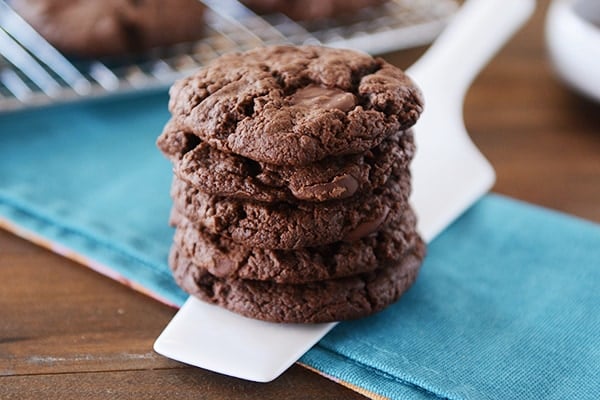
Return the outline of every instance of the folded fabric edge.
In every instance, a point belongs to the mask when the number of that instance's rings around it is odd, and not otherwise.
[[[347,357],[342,354],[326,348],[317,344],[299,360],[299,364],[333,381],[351,389],[371,399],[376,400],[404,398],[417,399],[429,399],[450,400],[450,398],[434,392],[412,382],[407,381],[378,369]],[[349,382],[361,382],[360,384]]]
[[[56,211],[53,206],[46,205],[41,210],[39,205],[33,204],[22,198],[13,198],[4,194],[0,193],[0,217],[2,213],[2,208],[6,208],[5,216],[17,225],[33,226],[32,231],[40,231],[39,227],[47,231],[53,228],[62,232],[74,234],[91,243],[109,249],[113,252],[135,260],[140,265],[146,268],[155,270],[152,272],[167,278],[171,278],[170,272],[147,257],[145,252],[124,246],[106,237],[112,235],[110,231],[105,232],[104,236],[89,229],[88,225],[97,223],[99,221],[86,220],[82,223],[79,216],[74,214],[67,218],[61,215],[61,211]],[[155,244],[140,238],[136,238],[136,242],[143,243],[145,248],[155,247]],[[35,221],[36,226],[30,221]]]
[[[162,288],[157,282],[165,281],[165,276],[157,270],[156,266],[151,266],[129,254],[125,254],[93,239],[80,232],[66,229],[64,227],[49,223],[42,218],[38,218],[30,213],[0,203],[0,228],[10,232],[22,238],[91,269],[134,290],[154,299],[170,307],[179,308],[184,302],[187,297],[183,292],[177,289],[174,282],[169,289]],[[43,231],[57,230],[63,238],[76,235],[79,242],[83,242],[89,246],[102,246],[109,254],[106,258],[128,258],[127,263],[135,263],[157,278],[140,283],[134,276],[129,276],[120,269],[108,266],[110,260],[101,260],[95,257],[91,257],[77,247],[73,240],[69,241],[60,241],[48,234],[41,233],[39,229],[34,229],[35,224],[44,227]],[[13,218],[9,215],[13,213]]]
[[[309,365],[299,361],[297,364],[309,370],[330,380],[334,382],[350,389],[368,398],[375,400],[389,400],[389,398],[370,391],[346,381],[344,381],[317,369],[312,367]]]

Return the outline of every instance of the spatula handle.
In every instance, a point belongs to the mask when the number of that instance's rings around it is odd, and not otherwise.
[[[409,74],[428,94],[430,88],[437,88],[436,93],[441,92],[460,102],[466,91],[476,76],[492,57],[514,32],[519,28],[532,12],[535,6],[535,0],[467,0],[448,26],[421,59],[408,69]]]

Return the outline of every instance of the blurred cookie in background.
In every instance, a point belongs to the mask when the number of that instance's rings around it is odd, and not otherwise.
[[[351,13],[364,8],[384,4],[387,0],[241,0],[246,6],[259,13],[282,13],[295,20],[313,20],[323,18],[330,18]]]
[[[118,0],[96,1],[87,0],[75,1],[53,0],[14,0],[9,4],[45,38],[60,51],[68,55],[80,57],[92,57],[115,56],[141,52],[156,47],[196,40],[203,36],[204,26],[203,22],[204,6],[197,0],[171,0],[167,2],[160,0]]]

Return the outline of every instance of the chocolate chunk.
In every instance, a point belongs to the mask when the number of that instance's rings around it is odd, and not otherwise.
[[[338,109],[344,112],[347,112],[353,109],[356,105],[356,100],[354,95],[343,90],[334,88],[330,88],[314,85],[309,85],[309,86],[298,89],[289,99],[291,105],[300,108]]]

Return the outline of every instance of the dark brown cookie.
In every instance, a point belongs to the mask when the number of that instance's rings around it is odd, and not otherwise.
[[[196,148],[202,141],[199,137],[191,133],[187,133],[177,127],[173,120],[171,118],[165,125],[161,134],[157,139],[156,144],[160,150],[173,164],[177,164],[188,152]]]
[[[67,54],[83,57],[96,57],[118,55],[139,52],[150,48],[199,39],[203,36],[204,26],[202,22],[204,7],[198,0],[170,0],[167,5],[163,0],[113,0],[91,1],[39,0],[11,0],[11,5],[43,36],[58,49]]]
[[[337,242],[329,245],[292,250],[272,250],[257,248],[247,248],[223,236],[214,235],[206,232],[183,218],[178,222],[174,240],[176,246],[189,256],[193,263],[219,278],[231,278],[272,281],[279,283],[300,283],[344,277],[374,270],[380,266],[400,260],[406,251],[413,247],[418,239],[415,229],[416,219],[413,211],[409,208],[401,212],[395,212],[378,231],[352,242]]]
[[[386,0],[242,0],[243,3],[258,13],[281,13],[286,15],[295,20],[311,20],[330,17],[335,17],[352,13],[367,7],[383,4]]]
[[[422,111],[422,99],[420,91],[402,71],[381,59],[353,51],[315,46],[273,46],[240,53],[232,53],[221,57],[191,76],[178,81],[171,89],[169,106],[175,126],[185,132],[194,133],[210,145],[222,151],[241,155],[254,160],[277,165],[303,165],[321,160],[326,157],[360,153],[376,146],[387,137],[414,124]]]
[[[176,178],[173,183],[172,194],[175,209],[188,219],[213,234],[226,236],[245,246],[276,249],[296,249],[304,247],[324,245],[342,240],[352,241],[376,231],[386,220],[390,211],[398,207],[406,208],[410,189],[410,173],[406,171],[399,177],[392,176],[384,187],[371,193],[345,200],[316,203],[307,202],[289,203],[285,202],[265,203],[226,198],[208,195]]]
[[[408,131],[394,134],[376,147],[361,154],[325,158],[319,162],[300,166],[283,167],[251,160],[241,156],[225,153],[211,147],[205,142],[194,141],[194,136],[178,130],[165,130],[158,140],[158,146],[174,163],[174,172],[182,180],[201,191],[211,195],[266,202],[303,200],[317,202],[347,198],[373,190],[384,185],[391,174],[406,169],[414,154],[414,142],[412,133]]]
[[[193,263],[190,258],[176,247],[172,248],[169,261],[176,281],[186,292],[208,302],[216,304],[237,313],[253,318],[276,322],[311,323],[327,322],[359,318],[375,313],[396,301],[412,284],[415,280],[425,252],[423,242],[419,241],[414,248],[408,251],[400,261],[392,262],[373,271],[348,277],[301,284],[279,284],[271,282],[225,278],[219,278]]]

